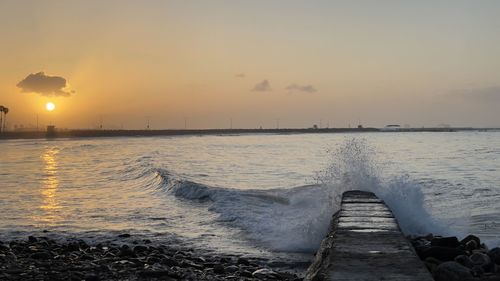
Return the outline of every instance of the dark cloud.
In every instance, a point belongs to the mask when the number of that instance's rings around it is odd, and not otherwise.
[[[500,86],[496,86],[492,87],[478,88],[466,89],[456,90],[451,92],[451,96],[459,97],[467,99],[474,101],[483,102],[500,102]]]
[[[264,80],[256,84],[252,90],[253,91],[263,92],[267,91],[271,91],[271,86],[269,81],[268,80]]]
[[[314,86],[310,85],[304,85],[292,84],[284,88],[290,92],[297,92],[312,93],[317,92],[317,91]]]
[[[17,84],[17,87],[21,88],[23,92],[32,93],[37,93],[44,96],[69,96],[75,92],[67,89],[67,82],[65,78],[57,76],[51,76],[47,75],[43,72],[37,72],[39,73],[29,75],[24,79]]]
[[[237,78],[245,78],[246,77],[245,73],[239,73],[235,75]]]

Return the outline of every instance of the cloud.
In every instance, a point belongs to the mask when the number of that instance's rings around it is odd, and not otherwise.
[[[239,73],[235,75],[237,78],[245,78],[246,74],[245,76],[245,73]]]
[[[271,91],[271,87],[270,82],[266,79],[256,84],[252,90],[253,91],[263,92],[267,91]]]
[[[477,88],[467,89],[455,90],[450,92],[451,95],[454,96],[463,98],[479,102],[500,102],[500,86],[494,86],[492,87]]]
[[[304,85],[292,84],[284,88],[290,92],[297,92],[312,93],[317,92],[317,91],[314,86],[310,85]]]
[[[51,76],[47,75],[43,72],[37,72],[39,73],[29,75],[24,79],[17,84],[17,87],[21,88],[22,92],[31,93],[37,93],[44,96],[69,96],[75,92],[67,89],[68,85],[66,79],[62,77],[56,76]]]

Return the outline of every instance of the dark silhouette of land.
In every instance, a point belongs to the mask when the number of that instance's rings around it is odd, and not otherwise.
[[[388,133],[376,128],[283,128],[281,129],[178,129],[156,130],[85,130],[81,129],[69,130],[59,130],[55,129],[48,131],[5,131],[0,134],[0,139],[27,139],[50,138],[82,138],[105,137],[131,137],[154,136],[170,136],[193,135],[222,135],[245,134],[309,134],[363,132],[375,132]],[[496,130],[500,130],[497,128],[465,128],[402,128],[395,132],[449,132],[473,130],[483,131]]]

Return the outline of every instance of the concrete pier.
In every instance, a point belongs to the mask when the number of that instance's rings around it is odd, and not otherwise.
[[[426,268],[417,256],[412,247],[402,233],[397,222],[392,213],[382,200],[378,199],[372,192],[350,191],[343,194],[341,209],[335,214],[330,227],[329,233],[322,243],[306,275],[305,280],[360,281],[390,280],[399,281],[432,281],[433,279]]]

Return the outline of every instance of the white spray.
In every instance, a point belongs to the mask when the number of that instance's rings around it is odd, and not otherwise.
[[[317,174],[317,180],[323,185],[330,187],[330,196],[333,201],[335,206],[339,209],[342,193],[348,190],[356,190],[371,191],[386,202],[393,212],[398,221],[401,228],[405,234],[424,234],[428,233],[445,234],[448,232],[444,227],[440,226],[424,207],[424,195],[419,184],[413,181],[406,175],[402,175],[394,178],[386,179],[382,178],[383,165],[376,161],[377,157],[375,150],[369,145],[365,139],[359,138],[348,138],[329,154],[331,158],[329,164],[326,169]]]

